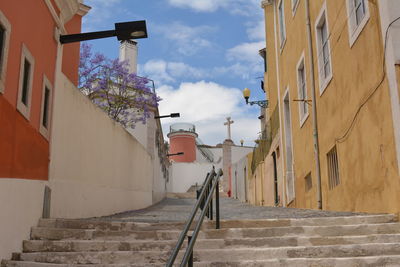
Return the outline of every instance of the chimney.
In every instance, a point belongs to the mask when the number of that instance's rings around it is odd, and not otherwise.
[[[127,61],[129,65],[129,72],[132,73],[137,73],[137,53],[138,55],[137,48],[137,42],[130,40],[124,40],[126,41],[121,41],[120,45],[119,60],[122,61]]]

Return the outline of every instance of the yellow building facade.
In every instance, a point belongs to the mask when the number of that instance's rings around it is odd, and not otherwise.
[[[259,184],[268,194],[262,198],[267,201],[264,205],[279,205],[293,207],[343,211],[400,213],[399,139],[400,125],[399,96],[400,91],[400,53],[396,47],[400,39],[400,6],[392,0],[263,0],[262,5],[265,12],[266,38],[265,60],[267,64],[264,81],[269,106],[266,112],[266,122],[271,128],[271,119],[275,110],[279,111],[279,129],[273,137],[270,133],[270,147],[264,162],[257,167],[257,176],[262,176],[264,181]],[[261,168],[265,173],[259,175]]]

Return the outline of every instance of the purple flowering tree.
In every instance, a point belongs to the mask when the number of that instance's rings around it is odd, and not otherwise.
[[[147,78],[137,76],[135,73],[129,73],[127,61],[120,62],[118,59],[111,60],[106,58],[103,54],[98,53],[92,54],[90,44],[82,43],[79,70],[79,81],[78,88],[91,99],[91,101],[97,105],[107,113],[111,118],[120,123],[126,128],[133,128],[137,122],[145,123],[146,119],[150,117],[150,111],[156,107],[161,99],[154,93],[148,85],[149,81]]]

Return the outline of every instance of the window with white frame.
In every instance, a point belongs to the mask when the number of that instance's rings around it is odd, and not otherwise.
[[[9,44],[11,29],[11,25],[3,13],[0,10],[0,93],[4,92],[5,84],[6,72],[8,53]]]
[[[308,110],[307,98],[306,77],[305,67],[304,60],[304,54],[303,54],[300,59],[297,65],[297,74],[298,90],[299,106],[300,122],[300,126],[302,126],[307,118],[309,113]]]
[[[327,17],[326,8],[326,3],[325,3],[316,22],[316,31],[317,53],[318,59],[319,79],[320,93],[323,93],[332,77],[332,69],[330,48],[329,39],[330,38],[329,34]]]
[[[25,118],[29,119],[30,115],[30,111],[32,91],[33,78],[34,68],[34,59],[27,47],[23,43],[22,48],[20,67],[19,82],[18,94],[17,109],[23,114]]]
[[[362,30],[366,24],[370,16],[369,14],[368,1],[366,0],[347,0],[348,25],[349,33],[349,38],[350,46],[352,46],[353,45],[360,34]]]
[[[284,2],[285,1],[281,0],[278,5],[278,13],[279,21],[280,39],[280,47],[282,48],[284,46],[286,39],[285,20],[284,11]]]
[[[297,9],[298,5],[300,1],[301,0],[291,0],[292,6],[292,14],[294,15]]]
[[[45,138],[49,138],[49,133],[51,116],[50,111],[51,113],[52,93],[52,87],[50,82],[45,75],[43,78],[42,100],[41,112],[40,123],[40,131]]]

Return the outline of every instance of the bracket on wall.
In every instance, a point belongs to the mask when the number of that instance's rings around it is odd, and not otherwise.
[[[302,99],[293,99],[294,102],[305,102],[309,105],[311,106],[312,100]]]

